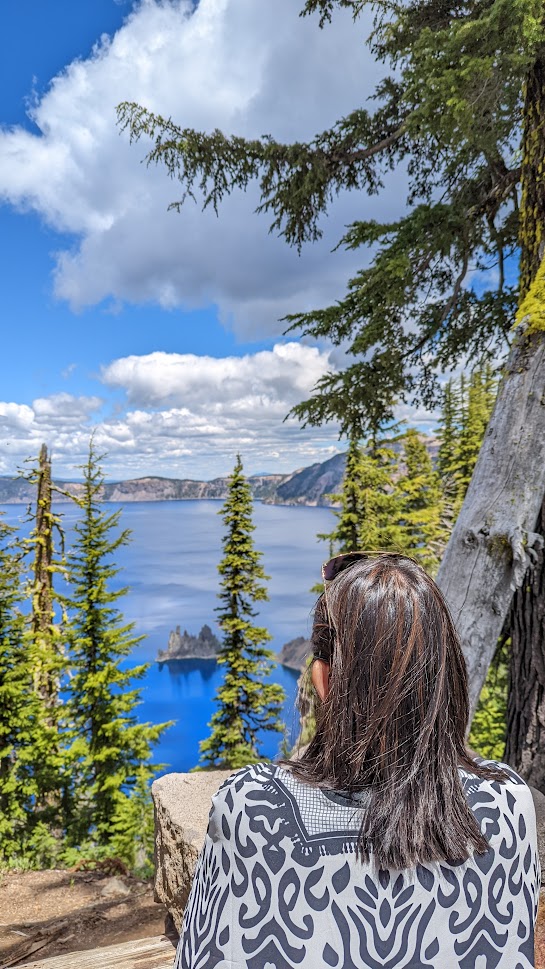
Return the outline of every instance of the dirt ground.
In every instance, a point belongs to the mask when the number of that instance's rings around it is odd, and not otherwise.
[[[72,871],[60,870],[0,873],[0,969],[21,966],[35,959],[164,934],[166,910],[163,906],[153,901],[152,883],[141,881],[122,871]]]

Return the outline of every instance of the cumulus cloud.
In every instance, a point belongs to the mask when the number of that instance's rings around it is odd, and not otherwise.
[[[147,407],[168,404],[187,406],[194,410],[217,414],[235,414],[240,417],[245,413],[250,417],[279,416],[282,420],[289,408],[311,392],[318,380],[331,366],[329,354],[316,348],[295,343],[276,344],[272,351],[263,351],[238,357],[217,358],[197,355],[156,352],[142,356],[133,355],[117,360],[102,369],[102,380],[106,385],[125,388],[129,403]]]
[[[221,358],[161,352],[119,358],[104,366],[100,375],[102,394],[77,397],[64,392],[36,399],[32,405],[0,402],[0,473],[12,473],[26,458],[36,455],[43,441],[52,449],[56,475],[72,477],[80,475],[79,468],[85,460],[92,432],[98,449],[107,455],[104,469],[110,479],[156,475],[207,480],[231,471],[235,454],[241,452],[247,472],[287,473],[327,458],[339,450],[338,428],[331,424],[323,428],[302,428],[295,419],[285,419],[292,406],[309,395],[322,374],[336,369],[331,352],[297,343],[278,343],[273,349],[243,356]],[[397,417],[426,431],[433,430],[438,415],[403,405],[398,408]]]
[[[37,424],[46,426],[58,424],[64,426],[70,424],[77,425],[86,420],[101,407],[103,402],[101,398],[96,396],[83,396],[77,397],[69,393],[61,392],[49,396],[45,398],[34,399],[33,406],[34,417]]]
[[[257,136],[269,131],[281,139],[309,137],[358,105],[373,88],[378,70],[364,45],[365,22],[354,26],[348,12],[341,12],[327,29],[319,31],[315,18],[298,18],[299,5],[288,0],[221,0],[141,0],[114,38],[102,38],[89,58],[71,63],[31,111],[38,134],[19,127],[0,133],[0,199],[39,213],[51,226],[74,236],[74,247],[56,254],[55,285],[57,295],[77,308],[103,301],[155,302],[165,307],[217,304],[221,319],[245,337],[281,332],[278,319],[288,311],[321,305],[338,297],[361,255],[330,252],[346,225],[356,217],[389,216],[398,206],[399,180],[386,201],[340,195],[327,222],[323,242],[306,248],[301,257],[268,232],[267,218],[253,215],[257,198],[254,190],[227,199],[219,217],[188,202],[180,215],[166,210],[179,191],[163,172],[141,165],[145,145],[131,146],[115,127],[115,104],[131,99],[189,126]]]
[[[239,450],[249,471],[287,472],[325,458],[338,451],[335,428],[303,430],[295,420],[283,421],[291,406],[310,393],[317,380],[332,366],[327,352],[292,342],[276,346],[271,350],[239,357],[214,358],[189,354],[159,353],[121,358],[102,368],[103,396],[75,397],[64,392],[35,400],[32,405],[0,403],[0,469],[5,473],[14,471],[14,463],[36,453],[42,441],[48,443],[54,455],[56,474],[73,476],[86,454],[92,430],[99,450],[107,453],[106,470],[110,478],[156,474],[179,477],[210,478],[229,471]],[[109,392],[122,390],[126,402],[104,400]]]

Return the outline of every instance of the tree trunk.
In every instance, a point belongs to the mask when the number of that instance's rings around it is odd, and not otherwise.
[[[37,491],[36,500],[35,548],[33,570],[32,629],[35,641],[39,648],[36,653],[38,657],[52,649],[53,622],[54,618],[53,593],[53,527],[51,505],[52,486],[51,477],[51,464],[45,443],[40,451],[36,480]],[[52,671],[47,655],[43,655],[37,663],[34,673],[34,689],[48,706],[55,706],[57,702],[58,688],[57,678]]]
[[[523,301],[531,287],[543,260],[545,237],[545,50],[542,50],[527,78],[524,109],[524,125],[522,146],[521,193],[519,239],[521,252],[520,263],[519,302]]]
[[[493,413],[465,499],[441,564],[437,580],[449,603],[462,640],[469,672],[471,713],[475,711],[480,692],[501,631],[510,609],[514,591],[522,585],[527,567],[543,545],[543,538],[535,530],[545,490],[545,331],[524,333],[526,320],[518,328]],[[543,265],[545,214],[545,52],[542,48],[527,78],[523,122],[520,224],[521,259],[520,276],[520,303],[525,299]],[[524,630],[532,612],[536,610],[533,625],[538,625],[538,606],[524,590],[517,599],[517,610],[522,610],[518,628]],[[521,676],[513,676],[513,688],[522,690],[516,702],[523,723],[522,706],[529,700]],[[524,660],[525,668],[531,669],[532,644],[520,642],[520,648],[529,651]]]
[[[515,594],[510,615],[510,632],[511,636],[507,730],[506,760],[534,786],[544,790],[545,767],[545,555],[542,549],[533,568],[527,572],[522,586]],[[545,534],[545,500],[541,507],[536,529],[541,535]]]
[[[529,569],[521,586],[515,594],[506,624],[506,630],[511,639],[510,655],[506,759],[527,780],[541,790],[545,790],[545,750],[541,748],[541,739],[545,740],[545,603],[543,598],[545,586],[545,560],[541,551],[534,567]],[[544,251],[545,205],[545,53],[537,61],[528,79],[525,100],[525,125],[523,145],[522,191],[520,240],[521,249],[520,298],[524,299],[540,268]],[[534,528],[541,536],[545,536],[545,501]]]
[[[545,490],[545,331],[527,335],[523,324],[518,328],[514,345],[508,360],[493,413],[465,499],[440,566],[437,581],[446,597],[461,638],[468,667],[471,711],[473,713],[515,590],[522,582],[529,562],[535,555],[534,545],[541,546],[542,540],[534,531]]]

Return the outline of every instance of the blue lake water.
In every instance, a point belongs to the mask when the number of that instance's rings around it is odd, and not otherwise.
[[[113,506],[122,508],[121,526],[132,531],[132,542],[115,553],[121,571],[116,584],[129,586],[128,594],[118,602],[125,619],[135,623],[135,633],[146,637],[135,650],[130,664],[152,662],[144,680],[138,716],[142,722],[177,721],[162,737],[155,751],[155,761],[168,765],[167,770],[186,771],[198,762],[198,743],[210,733],[207,726],[214,708],[213,698],[224,672],[214,661],[189,660],[160,667],[155,661],[158,650],[166,647],[169,632],[178,625],[196,634],[205,622],[218,634],[215,618],[219,577],[217,571],[224,527],[219,515],[220,501],[178,501],[174,502],[146,502]],[[271,506],[254,504],[255,545],[263,554],[263,565],[270,578],[268,585],[270,601],[259,605],[259,624],[267,627],[272,636],[271,648],[277,652],[286,641],[309,632],[309,618],[315,598],[309,590],[320,578],[320,564],[327,555],[327,546],[315,536],[332,530],[333,511],[321,508]],[[297,673],[278,665],[270,678],[284,687],[287,697],[282,716],[292,739],[297,733],[297,721],[294,709]],[[279,749],[280,734],[264,733],[259,753],[273,758]],[[77,517],[77,508],[62,504],[55,509],[62,514],[69,544],[71,529]],[[24,513],[22,506],[0,506],[10,524],[18,524]]]

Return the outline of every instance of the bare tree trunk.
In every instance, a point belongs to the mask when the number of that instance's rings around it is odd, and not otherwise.
[[[41,447],[35,481],[37,486],[34,545],[32,613],[31,618],[33,635],[37,646],[37,663],[34,672],[34,688],[49,707],[56,706],[58,694],[58,682],[48,654],[53,649],[53,628],[54,616],[53,593],[53,522],[51,506],[52,497],[51,464],[45,444]]]
[[[545,331],[526,336],[521,324],[507,363],[494,410],[465,499],[440,566],[437,582],[445,595],[461,637],[469,673],[471,713],[473,713],[515,590],[522,583],[528,564],[535,555],[535,546],[542,547],[542,538],[534,532],[545,489]]]
[[[533,786],[544,789],[545,767],[545,555],[542,548],[534,567],[525,575],[523,586],[515,593],[510,618],[511,622],[510,633],[511,637],[507,726],[506,760]],[[541,508],[536,530],[545,535],[545,500]]]

